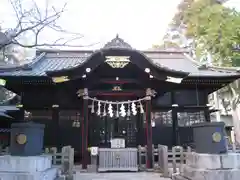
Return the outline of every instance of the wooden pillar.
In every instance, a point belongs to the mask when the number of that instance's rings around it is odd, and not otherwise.
[[[177,146],[179,142],[178,131],[178,121],[177,110],[177,106],[174,106],[173,104],[172,111],[172,144],[173,146]]]
[[[108,146],[108,120],[107,116],[102,117],[104,118],[104,143],[107,148]]]
[[[24,104],[20,104],[16,105],[16,106],[19,110],[17,114],[16,120],[19,121],[20,121],[24,122],[25,120],[25,112],[24,114],[25,111],[23,105]]]
[[[19,104],[16,106],[19,110],[17,117],[16,117],[18,121],[25,121],[25,117],[24,102],[24,94],[22,91],[20,94],[20,104]]]
[[[210,122],[211,121],[210,116],[210,111],[209,110],[210,106],[208,106],[208,92],[206,89],[204,92],[204,98],[205,96],[204,101],[204,105],[205,103],[207,107],[204,109],[204,113],[205,119],[206,122]]]
[[[138,130],[137,136],[138,138],[138,142],[137,140],[138,145],[143,145],[141,146],[145,145],[144,138],[144,114],[140,113],[139,114],[139,119],[137,120],[138,122],[138,128],[137,126]]]
[[[61,145],[60,141],[59,132],[59,105],[54,104],[53,106],[52,104],[52,119],[53,135],[52,133],[53,139],[55,141],[52,141],[56,143],[52,145],[58,148],[60,148],[60,143]]]
[[[141,131],[143,127],[141,123],[142,119],[142,115],[138,110],[138,113],[136,121],[136,130],[137,128],[136,137],[136,141],[137,145],[142,145],[141,142],[141,132],[143,131]]]
[[[88,159],[88,89],[85,88],[84,90],[83,99],[83,105],[82,126],[81,131],[82,129],[82,167],[83,169],[87,169]]]
[[[153,154],[152,149],[152,133],[151,116],[151,89],[147,89],[146,94],[147,99],[146,100],[146,110],[145,108],[146,114],[146,131],[147,153],[147,168],[152,169],[153,167],[153,157],[152,152]]]
[[[118,137],[119,135],[119,118],[115,118],[114,121],[114,134],[113,132],[114,136],[114,137]]]
[[[205,108],[207,109],[204,109],[204,113],[205,119],[206,122],[210,122],[211,121],[210,117],[210,113],[209,108]]]
[[[177,117],[178,109],[178,104],[176,104],[175,93],[174,91],[171,91],[171,95],[172,111],[172,146],[174,146],[178,145],[179,141],[178,125],[178,115]]]

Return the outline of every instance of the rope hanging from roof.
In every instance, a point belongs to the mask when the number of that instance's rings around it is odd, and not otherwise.
[[[94,98],[92,98],[88,96],[85,98],[92,101],[99,102],[105,104],[116,104],[114,105],[124,104],[135,103],[147,100],[149,98],[147,97],[142,98],[135,100],[121,101],[114,101],[116,102],[112,101],[105,100],[101,100]]]
[[[142,102],[150,98],[146,96],[146,97],[135,100],[121,101],[115,101],[117,102],[101,100],[87,96],[85,98],[92,101],[91,113],[95,113],[95,104],[97,104],[97,110],[96,114],[99,116],[104,115],[102,116],[106,116],[108,113],[110,117],[114,117],[114,113],[116,117],[119,117],[121,115],[122,117],[134,115],[134,116],[137,115],[137,108],[136,104],[138,103],[139,105],[139,109],[142,114],[144,113],[143,104],[142,106]],[[107,108],[108,112],[107,114],[106,110]],[[113,108],[114,110],[115,108],[115,113],[114,112]],[[127,111],[126,113],[126,109],[127,107]],[[114,104],[114,108],[113,106]]]

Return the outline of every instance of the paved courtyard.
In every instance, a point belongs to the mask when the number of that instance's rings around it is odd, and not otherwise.
[[[160,174],[158,173],[150,172],[146,172],[126,173],[122,172],[124,173],[83,173],[77,172],[77,180],[170,180],[170,178],[166,178],[160,177]]]

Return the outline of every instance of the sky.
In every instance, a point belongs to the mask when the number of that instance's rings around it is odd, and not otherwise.
[[[169,0],[165,1],[161,0],[51,0],[53,4],[57,5],[59,8],[64,2],[68,1],[67,10],[60,19],[60,25],[69,31],[81,33],[85,36],[76,43],[86,45],[97,43],[96,48],[103,45],[107,42],[114,38],[117,34],[136,49],[146,49],[151,48],[153,44],[160,44],[169,24],[177,9],[177,6],[181,0]],[[8,0],[0,0],[0,18],[5,17],[1,19],[5,27],[13,27],[13,18],[12,20],[13,13],[10,9],[9,3],[7,4]],[[58,39],[56,33],[44,33],[44,38],[49,39]],[[40,0],[35,0],[40,3],[46,1]]]
[[[137,49],[147,49],[151,48],[153,44],[160,44],[170,22],[177,10],[177,7],[181,0],[166,0],[168,1],[160,0],[47,0],[57,8],[61,8],[67,1],[67,6],[66,10],[60,19],[58,24],[69,31],[83,34],[85,36],[74,43],[74,44],[85,45],[89,45],[97,43],[95,46],[85,47],[82,49],[97,49],[101,47],[116,36],[116,34]],[[8,0],[0,0],[0,20],[5,28],[14,27],[15,25],[14,17],[15,17]],[[41,37],[51,43],[60,37],[56,32],[44,31]],[[229,7],[234,7],[240,11],[240,0],[230,0],[225,4]],[[39,7],[44,9],[46,0],[35,0],[39,5]],[[30,0],[20,0],[25,2],[24,7]]]
[[[239,11],[240,11],[240,0],[229,0],[229,1],[225,3],[225,6],[232,7],[230,8],[234,8]]]

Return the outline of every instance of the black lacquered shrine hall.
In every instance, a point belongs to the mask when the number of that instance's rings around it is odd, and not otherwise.
[[[70,144],[76,151],[76,155],[82,156],[84,168],[87,165],[87,148],[92,146],[107,147],[111,139],[117,136],[125,138],[127,147],[135,147],[139,145],[148,145],[148,160],[152,160],[151,150],[153,145],[164,144],[170,147],[176,145],[190,145],[192,141],[192,124],[200,122],[210,121],[210,113],[214,111],[208,105],[208,95],[232,82],[240,77],[240,73],[236,70],[217,68],[199,64],[189,56],[187,51],[179,50],[163,50],[141,51],[136,50],[117,36],[102,48],[96,51],[85,50],[75,51],[53,50],[39,50],[35,59],[30,63],[17,66],[10,65],[0,69],[0,78],[6,80],[6,88],[21,96],[21,109],[31,112],[33,121],[46,124],[45,135],[45,146],[54,146],[59,147]],[[104,102],[98,111],[98,100],[105,102],[117,102],[138,100],[142,98],[145,100],[136,103],[137,114],[128,113],[123,117],[118,114],[119,108],[113,104],[113,113],[111,118],[108,111],[104,112]],[[125,105],[126,113],[129,105]],[[91,100],[95,97],[96,103]],[[141,103],[144,112],[141,111]]]

